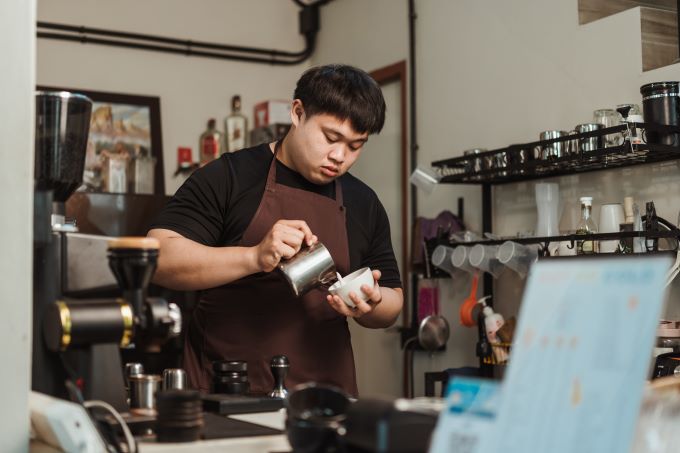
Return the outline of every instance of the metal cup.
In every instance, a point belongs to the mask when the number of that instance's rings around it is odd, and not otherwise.
[[[164,369],[162,376],[162,390],[183,390],[187,388],[187,376],[185,370],[178,368],[171,369]]]
[[[125,380],[125,384],[129,387],[129,377],[136,376],[144,374],[144,369],[143,364],[139,363],[125,363],[125,371],[124,376]]]
[[[481,148],[475,148],[473,149],[465,150],[463,153],[464,156],[470,156],[467,160],[465,165],[465,169],[466,173],[477,173],[485,169],[489,168],[488,163],[484,161],[483,157],[476,157],[476,155],[483,153],[487,151],[487,149]]]
[[[336,280],[336,269],[332,256],[326,247],[319,242],[312,246],[303,249],[290,259],[281,262],[278,267],[294,294],[298,297],[317,287],[328,286]]]
[[[600,136],[593,136],[595,137],[579,138],[579,151],[582,153],[586,153],[600,149],[604,147],[604,137]],[[575,126],[575,132],[579,134],[589,132],[593,132],[599,130],[603,128],[602,124],[594,123],[586,123]]]
[[[569,154],[569,141],[562,141],[560,142],[556,142],[543,146],[541,150],[541,160],[550,160],[563,157]],[[547,131],[540,132],[539,138],[541,141],[555,139],[565,137],[569,135],[567,131],[552,130]]]
[[[496,173],[500,176],[506,176],[508,171],[504,170],[508,167],[508,157],[506,152],[500,152],[492,155],[492,168],[497,169],[504,169]]]
[[[159,390],[161,379],[161,377],[157,375],[138,375],[129,377],[130,401],[130,409],[140,409],[146,411],[151,411],[155,410],[155,393]]]

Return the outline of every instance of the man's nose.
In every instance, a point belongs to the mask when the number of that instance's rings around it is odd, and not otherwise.
[[[345,159],[345,145],[343,144],[339,144],[335,146],[334,146],[331,151],[329,155],[330,159],[338,163],[343,163]]]

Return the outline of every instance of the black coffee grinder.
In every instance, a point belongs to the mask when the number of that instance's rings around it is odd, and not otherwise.
[[[156,267],[159,246],[156,240],[148,238],[110,238],[102,236],[76,234],[77,228],[65,221],[65,202],[82,182],[92,104],[88,97],[68,92],[39,92],[36,97],[36,120],[34,210],[33,333],[32,387],[35,391],[64,398],[73,398],[78,386],[86,399],[99,399],[111,403],[116,409],[126,410],[124,382],[120,356],[120,347],[142,347],[161,343],[179,334],[181,317],[178,307],[162,299],[147,297],[147,287]],[[111,272],[122,291],[122,299],[77,299],[72,290],[73,282],[86,280],[104,286],[112,281]],[[102,269],[110,268],[106,276]]]

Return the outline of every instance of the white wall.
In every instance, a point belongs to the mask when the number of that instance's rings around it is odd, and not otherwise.
[[[230,100],[233,94],[242,95],[243,111],[252,119],[252,105],[265,99],[291,99],[296,80],[308,64],[286,67],[203,58],[43,39],[38,39],[37,84],[160,97],[166,193],[173,194],[184,178],[173,178],[178,146],[191,146],[196,157],[199,135],[205,130],[207,119],[215,117],[222,130],[222,120],[230,110]],[[304,41],[298,31],[298,7],[290,0],[204,0],[197,2],[182,0],[149,0],[142,2],[131,0],[106,1],[102,0],[41,0],[38,5],[38,20],[111,29],[228,44],[296,51],[304,48]]]
[[[7,64],[0,74],[0,86],[5,87],[0,105],[0,157],[3,163],[0,167],[0,210],[3,214],[0,223],[0,247],[3,251],[3,257],[0,261],[0,307],[2,311],[0,326],[2,345],[0,376],[2,405],[0,411],[0,452],[20,452],[28,450],[29,425],[28,398],[30,387],[32,276],[33,158],[35,59],[35,24],[36,10],[35,1],[20,1],[0,2],[0,50]]]
[[[417,67],[419,163],[462,155],[463,150],[474,147],[495,148],[537,139],[539,131],[550,129],[571,129],[575,124],[590,121],[593,110],[628,102],[642,103],[638,88],[646,82],[680,79],[680,64],[642,74],[639,10],[635,9],[583,26],[578,26],[577,0],[458,1],[436,0],[417,0]],[[346,62],[372,68],[407,57],[406,1],[378,1],[364,2],[348,1],[330,3],[324,18],[340,19],[337,25],[324,29],[322,42],[330,43],[315,58],[330,61],[339,58]],[[559,183],[566,207],[562,228],[568,229],[576,215],[574,202],[580,195],[593,194],[598,211],[600,203],[620,200],[631,193],[641,202],[654,199],[659,215],[675,221],[680,204],[676,194],[680,181],[677,163],[673,163],[553,179]],[[451,321],[452,336],[446,353],[417,357],[416,392],[422,393],[422,371],[475,364],[474,347],[476,333],[458,325],[458,307],[469,291],[469,280],[440,281],[444,303],[443,314]],[[533,228],[536,222],[532,183],[505,185],[495,191],[494,230],[505,235]],[[481,229],[481,191],[478,187],[458,186],[439,186],[431,196],[419,195],[419,215],[433,216],[443,209],[455,211],[457,196],[465,197],[465,219],[472,230]],[[507,274],[496,287],[496,302],[508,316],[514,313],[523,288],[521,281]],[[397,371],[374,370],[383,374],[393,374]]]

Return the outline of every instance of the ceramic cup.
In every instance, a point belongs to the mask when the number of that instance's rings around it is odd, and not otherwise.
[[[329,292],[333,295],[337,295],[350,307],[356,307],[349,295],[350,292],[354,292],[358,298],[365,302],[368,300],[368,296],[360,289],[364,284],[373,288],[374,281],[371,269],[367,267],[364,267],[342,278],[342,282],[338,281],[329,288]]]

